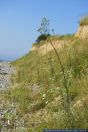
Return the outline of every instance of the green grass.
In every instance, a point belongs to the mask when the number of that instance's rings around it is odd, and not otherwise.
[[[67,105],[66,98],[66,89],[64,88],[63,81],[64,81],[63,76],[60,65],[59,65],[57,57],[54,51],[49,52],[45,55],[41,55],[36,51],[29,52],[28,54],[20,59],[19,59],[11,63],[17,68],[18,72],[17,74],[14,78],[13,82],[18,84],[20,84],[15,87],[15,89],[10,90],[9,95],[8,93],[8,98],[17,102],[19,106],[19,110],[21,110],[21,114],[31,112],[31,113],[33,117],[31,118],[32,122],[35,122],[36,119],[37,121],[37,125],[34,123],[34,124],[35,128],[32,123],[32,125],[27,124],[30,132],[34,132],[34,129],[38,132],[40,132],[45,128],[57,128],[61,129],[68,128],[88,128],[88,111],[87,107],[88,97],[88,40],[83,40],[77,39],[79,40],[74,40],[74,43],[69,44],[69,46],[64,46],[62,51],[58,50],[57,51],[59,54],[62,63],[65,70],[65,75],[67,83],[69,98],[69,110],[67,111],[65,110]],[[82,106],[78,105],[74,108],[73,106],[80,100],[82,104]],[[39,87],[37,89],[37,93],[36,90],[32,91],[33,86],[34,84]],[[60,101],[56,101],[56,98],[59,98],[60,96]],[[42,111],[44,111],[44,117],[43,115],[41,116]],[[40,113],[40,115],[36,114]]]

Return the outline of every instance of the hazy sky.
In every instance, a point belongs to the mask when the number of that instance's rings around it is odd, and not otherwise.
[[[72,33],[76,32],[78,26],[78,22],[81,17],[88,14],[88,0],[0,0],[0,59],[15,59],[25,54],[29,51],[31,47],[33,42],[35,42],[36,38],[39,34],[38,35],[37,30],[41,21],[42,18],[45,17],[49,19],[51,23],[51,27],[54,28],[56,34],[61,34]]]

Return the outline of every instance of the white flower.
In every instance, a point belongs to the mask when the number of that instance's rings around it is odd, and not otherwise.
[[[44,102],[47,104],[48,104],[48,101]]]
[[[59,90],[61,88],[58,87],[55,89]]]
[[[8,125],[10,125],[10,120],[8,120]]]
[[[43,94],[42,97],[46,97],[46,94]]]

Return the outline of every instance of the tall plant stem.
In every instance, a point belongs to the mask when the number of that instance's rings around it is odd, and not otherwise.
[[[66,90],[67,97],[67,101],[69,104],[69,102],[68,89],[66,76],[65,75],[65,71],[62,63],[59,55],[55,47],[54,46],[54,45],[50,38],[48,38],[50,43],[53,48],[58,59],[59,65],[60,63],[61,70],[63,74],[64,80],[64,86]]]

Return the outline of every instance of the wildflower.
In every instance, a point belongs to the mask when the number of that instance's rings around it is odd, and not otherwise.
[[[59,90],[61,88],[58,87],[55,89]]]
[[[43,94],[42,97],[46,97],[46,94]]]
[[[9,126],[10,124],[10,120],[9,119],[7,123],[8,123]]]
[[[48,104],[48,101],[44,102],[47,104]]]

